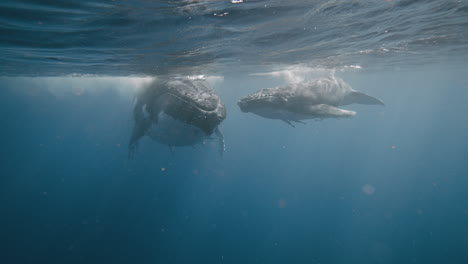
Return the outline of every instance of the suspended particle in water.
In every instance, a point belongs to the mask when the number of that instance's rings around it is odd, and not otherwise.
[[[287,202],[283,199],[279,199],[277,203],[278,204],[278,208],[282,209],[286,207],[287,206]]]
[[[163,172],[167,169],[163,167],[161,169],[162,173]]]
[[[393,145],[391,147],[392,150],[396,149],[396,147],[397,146]]]
[[[373,195],[375,191],[375,187],[369,184],[364,184],[366,185],[363,185],[361,189],[363,190],[361,191],[368,195]]]

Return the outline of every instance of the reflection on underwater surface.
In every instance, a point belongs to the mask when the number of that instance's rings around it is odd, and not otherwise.
[[[242,74],[281,68],[289,65],[304,64],[311,67],[335,68],[345,67],[363,67],[367,69],[379,69],[409,68],[430,63],[459,63],[466,66],[468,50],[467,20],[468,10],[467,1],[431,0],[427,1],[405,0],[372,0],[368,1],[328,0],[309,1],[255,0],[237,4],[227,1],[208,0],[186,1],[103,1],[89,0],[72,3],[67,1],[5,0],[0,3],[0,74],[12,76],[48,76],[67,75],[71,73],[119,76],[126,75],[197,74],[221,75]]]

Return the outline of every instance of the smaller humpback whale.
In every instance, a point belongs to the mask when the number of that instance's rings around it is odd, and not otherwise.
[[[242,98],[237,104],[243,112],[251,112],[260,116],[271,119],[278,119],[283,121],[292,126],[292,122],[304,123],[301,120],[314,119],[353,117],[357,112],[337,108],[337,107],[355,103],[359,104],[374,105],[385,105],[382,101],[376,98],[354,90],[340,78],[330,76],[330,77],[318,79],[306,82],[297,83],[271,88],[265,88],[260,90],[255,93]]]
[[[192,78],[158,78],[139,94],[137,98],[133,113],[135,124],[129,142],[129,157],[132,157],[138,145],[140,138],[147,136],[156,141],[169,146],[171,150],[176,146],[188,146],[203,143],[207,139],[214,133],[217,137],[219,141],[219,150],[221,154],[225,151],[224,138],[218,126],[226,117],[226,110],[220,99],[215,93],[206,80],[201,78],[196,79]]]

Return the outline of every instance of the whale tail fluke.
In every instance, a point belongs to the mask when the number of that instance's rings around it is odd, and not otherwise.
[[[353,103],[369,105],[380,105],[385,106],[384,102],[381,100],[377,98],[373,97],[361,92],[355,91],[354,91],[347,97],[349,97],[346,101],[350,102],[349,103],[349,104]]]

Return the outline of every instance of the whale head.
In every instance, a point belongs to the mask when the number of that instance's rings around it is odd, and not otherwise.
[[[254,112],[259,109],[271,108],[275,108],[279,107],[284,104],[287,100],[278,95],[271,92],[271,89],[263,89],[255,93],[242,98],[237,103],[242,112]]]

